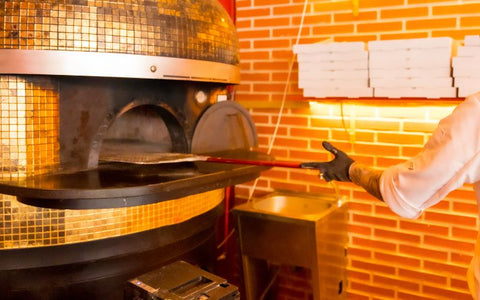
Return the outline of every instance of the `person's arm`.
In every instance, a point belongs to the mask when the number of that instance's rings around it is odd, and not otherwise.
[[[382,172],[356,162],[342,151],[336,148],[329,143],[325,141],[322,144],[325,149],[334,155],[334,159],[331,161],[323,163],[307,163],[301,164],[302,168],[312,168],[319,169],[321,177],[328,182],[332,180],[348,182],[352,182],[362,187],[369,193],[380,200],[384,201],[380,191],[379,183]]]
[[[365,189],[368,193],[372,195],[378,199],[383,201],[382,195],[380,191],[380,178],[383,172],[384,171],[374,169],[365,165],[355,162],[350,165],[349,171],[349,175],[352,182],[361,187]]]

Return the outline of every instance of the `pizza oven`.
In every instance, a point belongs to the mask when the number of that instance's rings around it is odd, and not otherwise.
[[[8,0],[0,2],[0,214],[3,220],[0,235],[0,288],[9,299],[117,299],[125,280],[179,258],[208,266],[215,258],[211,250],[227,187],[255,179],[263,167],[203,162],[189,162],[145,165],[141,159],[150,155],[181,153],[235,155],[247,153],[257,144],[255,128],[247,111],[233,101],[233,86],[239,82],[238,49],[235,28],[228,14],[216,0],[131,0],[101,1],[79,0]],[[134,163],[118,162],[112,157],[136,157]]]

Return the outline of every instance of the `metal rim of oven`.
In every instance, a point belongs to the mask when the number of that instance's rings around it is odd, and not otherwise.
[[[85,52],[46,50],[0,49],[0,74],[54,75],[77,76],[85,76],[127,78],[154,79],[183,80],[237,84],[240,82],[240,71],[238,66],[228,64],[209,61],[167,57],[112,53]]]

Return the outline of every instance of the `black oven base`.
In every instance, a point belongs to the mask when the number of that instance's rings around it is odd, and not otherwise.
[[[82,299],[90,299],[115,300],[123,298],[123,289],[128,279],[153,270],[170,262],[181,259],[208,269],[213,268],[215,260],[215,234],[217,222],[223,210],[222,204],[208,212],[185,222],[139,233],[96,241],[59,246],[32,248],[0,250],[0,289],[2,293],[2,299],[31,299],[38,300],[43,299],[54,300],[67,299],[71,300]]]

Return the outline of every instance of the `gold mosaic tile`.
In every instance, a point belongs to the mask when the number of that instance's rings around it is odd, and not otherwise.
[[[217,206],[224,199],[223,188],[178,199],[136,207],[109,209],[79,210],[59,210],[33,207],[19,203],[14,197],[0,194],[0,249],[55,245],[80,242],[123,235],[179,223],[201,214]],[[58,138],[59,134],[59,104],[58,87],[54,79],[38,76],[0,76],[0,179],[8,180],[46,173],[56,168],[60,162]]]
[[[3,29],[0,34],[0,48],[108,52],[173,57],[221,62],[238,65],[238,48],[235,28],[228,15],[217,1],[169,0],[100,1],[62,0],[47,0],[43,1],[31,0],[15,1],[10,0],[0,2],[0,25]]]

